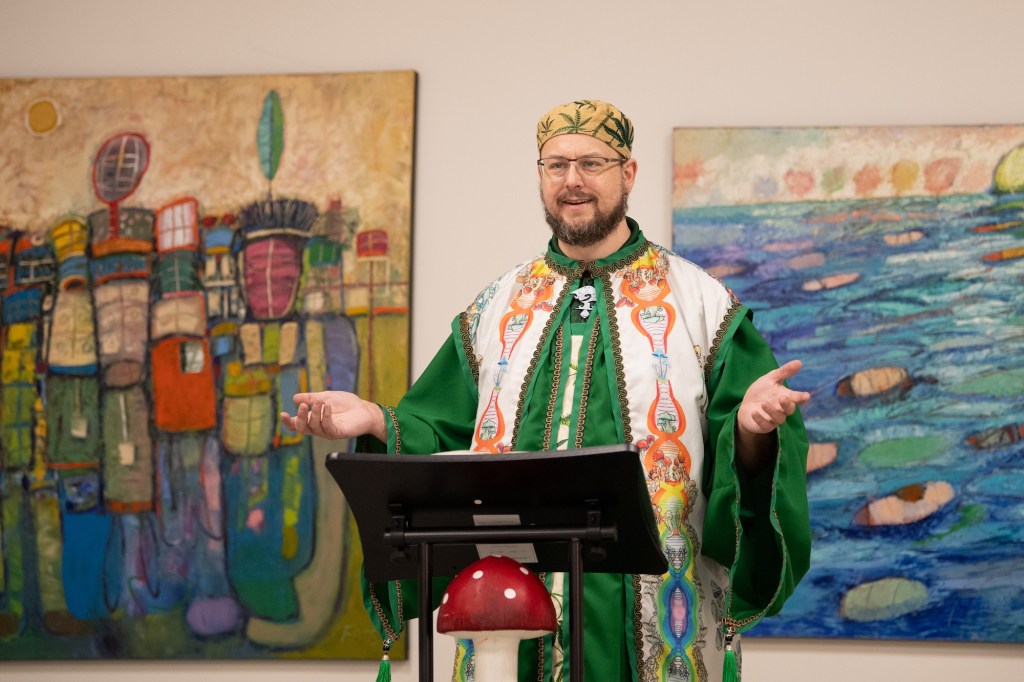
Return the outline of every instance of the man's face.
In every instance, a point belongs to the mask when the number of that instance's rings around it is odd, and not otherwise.
[[[571,163],[564,177],[554,179],[543,168],[539,168],[541,194],[547,221],[557,239],[564,244],[583,247],[594,245],[612,233],[625,218],[628,195],[635,179],[636,160],[630,159],[622,163],[612,163],[598,175],[581,174],[578,163]],[[570,134],[553,137],[546,142],[541,151],[541,158],[579,159],[588,157],[621,158],[614,150],[602,141],[588,135]]]

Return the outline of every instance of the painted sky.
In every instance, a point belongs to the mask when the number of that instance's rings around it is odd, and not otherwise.
[[[64,214],[86,215],[105,206],[92,187],[93,160],[104,141],[121,132],[139,132],[150,144],[150,164],[136,191],[122,205],[156,209],[184,195],[197,198],[202,213],[219,215],[265,197],[269,187],[257,155],[256,132],[265,96],[272,89],[280,94],[284,117],[284,152],[271,188],[275,197],[300,198],[325,208],[333,197],[360,210],[360,229],[384,229],[392,233],[391,252],[395,264],[406,264],[411,213],[411,182],[415,73],[402,72],[275,76],[0,80],[0,223],[21,231],[44,233]]]
[[[1024,142],[1024,126],[919,126],[909,127],[801,128],[680,128],[674,129],[673,208],[722,205],[837,200],[861,198],[925,195],[972,194],[989,190],[996,166],[1007,153]]]

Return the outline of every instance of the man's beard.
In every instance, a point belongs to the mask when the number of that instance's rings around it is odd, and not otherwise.
[[[579,223],[569,223],[551,213],[542,198],[546,220],[556,238],[560,243],[577,247],[587,247],[595,245],[611,234],[626,216],[628,205],[628,194],[623,191],[620,201],[610,212],[604,213],[598,208],[595,201],[594,217],[590,221]],[[573,198],[594,198],[580,193],[570,193],[557,199],[563,200]]]

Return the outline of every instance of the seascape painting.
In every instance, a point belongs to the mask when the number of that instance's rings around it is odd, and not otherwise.
[[[678,128],[673,133],[673,249],[721,279],[754,314],[754,322],[782,362],[801,358],[805,367],[789,384],[813,394],[803,411],[810,443],[807,479],[813,537],[811,569],[779,616],[766,619],[750,633],[764,636],[1024,642],[1024,275],[1024,126],[922,126],[842,128]]]
[[[272,76],[0,80],[0,407],[0,659],[379,658],[381,643],[363,610],[359,583],[361,551],[353,520],[323,463],[326,452],[354,446],[313,441],[283,429],[276,418],[297,391],[344,389],[381,402],[397,402],[408,383],[409,289],[415,72]]]

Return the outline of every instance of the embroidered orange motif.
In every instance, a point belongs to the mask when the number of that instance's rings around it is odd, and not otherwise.
[[[520,273],[516,280],[521,286],[511,302],[509,311],[502,317],[498,327],[502,349],[490,397],[475,430],[473,451],[496,453],[508,450],[510,446],[502,441],[505,435],[506,422],[497,401],[508,369],[509,360],[518,343],[532,323],[535,310],[551,311],[551,305],[547,302],[553,295],[554,274],[543,260],[539,260]]]
[[[647,444],[644,462],[649,477],[660,482],[675,484],[690,476],[691,458],[681,439],[686,427],[686,420],[681,406],[675,397],[668,377],[669,361],[666,351],[666,340],[674,325],[677,311],[665,300],[670,292],[666,277],[668,264],[665,255],[651,248],[646,254],[634,261],[624,274],[621,290],[624,299],[632,309],[630,315],[633,325],[646,336],[650,344],[657,381],[657,395],[648,410],[647,427],[654,440]]]

